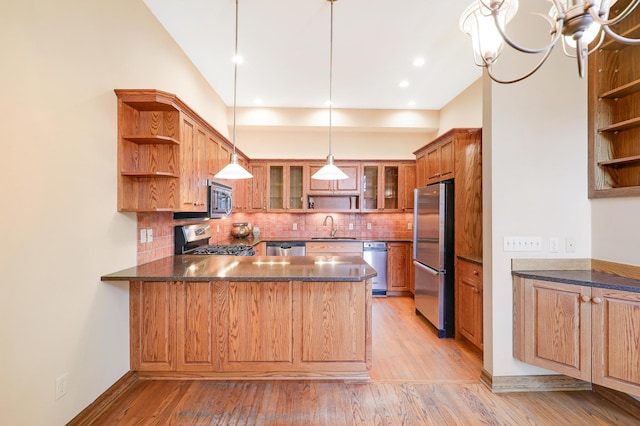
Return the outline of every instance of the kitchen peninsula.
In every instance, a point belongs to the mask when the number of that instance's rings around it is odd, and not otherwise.
[[[177,255],[161,259],[101,277],[101,281],[130,281],[130,368],[142,377],[167,378],[201,378],[248,379],[297,378],[368,379],[371,365],[371,278],[377,274],[362,258],[342,256],[261,257]]]

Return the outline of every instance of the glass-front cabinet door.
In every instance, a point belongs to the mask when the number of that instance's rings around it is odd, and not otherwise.
[[[363,168],[363,181],[362,185],[363,189],[363,199],[362,210],[378,210],[379,205],[378,200],[379,195],[378,192],[378,177],[379,165],[365,165]]]
[[[399,193],[399,166],[383,166],[384,170],[384,191],[383,195],[384,199],[384,210],[395,210],[399,209],[398,195]]]
[[[288,197],[288,204],[287,208],[291,210],[303,210],[304,206],[304,190],[303,186],[304,182],[304,165],[290,165],[288,168]]]
[[[268,185],[269,197],[269,210],[285,210],[289,211],[294,210],[304,211],[304,186],[305,178],[304,173],[305,167],[301,164],[273,163],[269,165],[269,181]]]
[[[285,188],[284,184],[285,174],[285,170],[283,165],[269,165],[269,210],[283,210],[285,207],[285,196],[284,192]]]

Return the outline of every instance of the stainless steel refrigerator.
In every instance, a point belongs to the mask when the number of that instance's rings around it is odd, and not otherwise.
[[[414,220],[414,248],[413,259],[415,267],[415,305],[416,313],[420,313],[436,327],[439,337],[454,337],[454,200],[453,181],[446,181],[415,189]]]

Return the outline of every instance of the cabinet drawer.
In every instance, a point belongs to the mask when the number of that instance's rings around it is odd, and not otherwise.
[[[472,279],[477,286],[481,288],[482,286],[482,266],[478,264],[464,260],[458,259],[457,270],[458,273]]]

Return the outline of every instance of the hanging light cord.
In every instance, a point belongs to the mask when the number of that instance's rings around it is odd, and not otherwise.
[[[333,57],[333,12],[334,0],[329,0],[331,7],[330,32],[330,63],[329,94],[329,155],[332,155],[332,103],[333,105],[332,96],[332,89]]]
[[[236,153],[236,146],[235,148],[236,140],[236,113],[237,91],[237,72],[238,64],[237,66],[238,58],[238,0],[236,0],[235,15],[235,41],[234,64],[234,89],[233,98],[233,155],[237,154]]]

